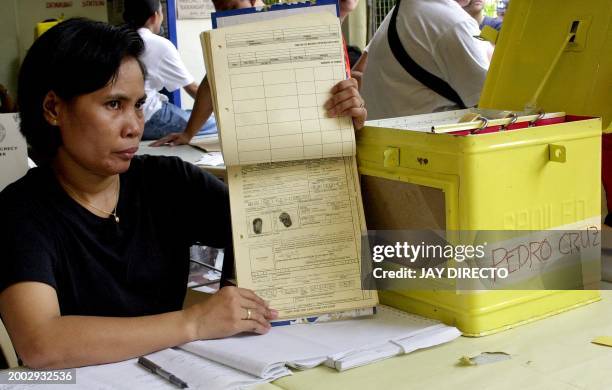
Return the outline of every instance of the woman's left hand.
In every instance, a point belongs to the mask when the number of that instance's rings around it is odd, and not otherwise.
[[[336,84],[331,91],[332,96],[324,105],[324,107],[327,111],[328,116],[332,117],[343,116],[348,116],[352,117],[354,126],[358,130],[363,128],[367,115],[367,111],[365,107],[364,101],[358,90],[358,83],[356,79],[350,78],[351,79],[344,80]]]

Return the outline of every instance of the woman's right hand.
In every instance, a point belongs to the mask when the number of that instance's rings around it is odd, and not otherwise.
[[[193,339],[213,339],[231,336],[243,332],[252,332],[265,335],[270,329],[269,321],[277,318],[278,312],[269,308],[266,302],[250,290],[236,287],[224,287],[205,301],[185,309],[192,332]]]

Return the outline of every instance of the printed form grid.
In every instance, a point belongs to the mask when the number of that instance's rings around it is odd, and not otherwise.
[[[230,75],[230,86],[236,130],[236,140],[239,163],[249,163],[310,158],[320,158],[353,154],[354,136],[351,120],[347,117],[329,118],[322,106],[330,96],[330,91],[337,82],[345,79],[345,73],[341,64],[334,64],[329,66],[306,67],[234,74]],[[303,61],[321,61],[338,58],[337,45],[323,45],[314,47],[294,48],[288,51],[269,51],[244,52],[227,56],[229,69],[242,68],[248,72],[248,67],[275,64],[291,63]],[[239,45],[235,37],[227,36],[235,46]],[[309,36],[314,40],[318,37],[311,31]],[[322,33],[329,35],[329,29]]]

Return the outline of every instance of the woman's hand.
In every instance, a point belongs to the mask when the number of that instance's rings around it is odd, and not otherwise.
[[[364,106],[364,101],[360,95],[358,89],[358,81],[353,78],[338,82],[331,90],[332,97],[325,103],[324,107],[330,117],[343,116],[348,116],[352,117],[355,128],[358,129],[362,128],[367,117],[367,111]]]
[[[180,145],[187,144],[193,139],[189,135],[184,132],[178,133],[171,133],[149,144],[149,146],[155,147],[167,145],[168,146],[175,146]]]
[[[243,332],[252,332],[265,335],[270,329],[270,320],[277,318],[278,312],[269,308],[266,302],[250,290],[236,287],[224,287],[204,302],[189,307],[184,310],[192,326],[192,335],[194,340],[201,339],[213,339],[231,336]]]

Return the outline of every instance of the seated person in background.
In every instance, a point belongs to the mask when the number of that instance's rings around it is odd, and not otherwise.
[[[163,21],[163,15],[160,0],[130,0],[125,2],[124,12],[123,16],[126,23],[137,31],[145,43],[145,50],[140,59],[147,71],[147,78],[145,82],[146,101],[143,108],[145,116],[144,140],[154,140],[173,132],[181,131],[186,127],[189,120],[190,114],[173,104],[168,102],[168,98],[159,92],[164,88],[172,92],[182,87],[191,97],[196,98],[198,86],[182,61],[176,48],[170,41],[163,37],[158,35]],[[202,130],[205,122],[204,120],[195,132]]]
[[[502,25],[502,21],[496,18],[490,17],[484,14],[484,0],[471,0],[467,5],[463,7],[465,11],[477,21],[481,30],[486,26],[489,26],[499,31]]]
[[[52,28],[35,41],[25,57],[19,74],[18,95],[22,132],[30,145],[42,159],[41,165],[0,192],[0,247],[0,314],[19,356],[27,366],[35,368],[63,368],[120,361],[199,339],[220,338],[243,332],[266,333],[277,313],[250,290],[226,286],[204,302],[182,309],[189,269],[189,247],[196,242],[232,252],[228,193],[225,185],[209,174],[177,158],[135,155],[144,128],[145,70],[139,60],[144,49],[144,42],[134,30],[82,19],[69,19]]]
[[[467,4],[466,0],[460,2],[452,0],[401,0],[386,17],[369,44],[367,50],[356,66],[357,70],[362,70],[361,93],[365,101],[370,119],[377,119],[435,112],[473,106],[478,102],[489,64],[487,53],[489,44],[474,37],[479,34],[478,24],[461,7]],[[419,68],[445,85],[453,100],[443,96],[412,76],[405,67],[414,69],[407,60],[400,62],[391,50],[389,40],[389,28],[391,20],[395,21],[396,36],[405,52]]]
[[[503,20],[507,10],[509,4],[509,0],[499,0],[497,3],[497,7],[496,11],[497,15],[497,19],[501,21],[503,24]]]
[[[194,104],[193,111],[185,130],[179,133],[173,133],[166,136],[151,144],[151,146],[176,145],[187,144],[198,132],[202,125],[206,122],[213,112],[213,105],[210,87],[206,75],[198,88],[196,101]],[[253,7],[261,7],[265,5],[262,0],[213,0],[216,12]],[[356,80],[349,79],[337,84],[332,91],[332,94],[337,94],[334,99],[335,104],[330,103],[326,108],[330,109],[342,102],[343,95],[337,93],[347,88],[355,87],[355,93],[359,95]],[[338,115],[336,116],[348,115],[353,117],[355,126],[358,130],[362,127],[366,117],[366,110],[363,108],[349,112],[338,110],[330,111],[330,115]],[[340,22],[357,6],[359,0],[340,0]],[[361,97],[357,98],[362,102]]]

